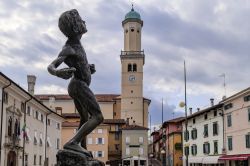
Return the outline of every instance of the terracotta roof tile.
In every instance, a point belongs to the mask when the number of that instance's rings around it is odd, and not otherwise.
[[[35,95],[35,97],[41,100],[49,100],[49,97],[55,97],[55,100],[72,100],[72,99],[69,95],[65,94],[42,94],[38,95]],[[95,96],[98,102],[111,102],[116,100],[120,98],[118,97],[121,95],[117,94],[96,94]]]
[[[134,125],[127,125],[123,127],[122,130],[148,130],[148,128],[142,126]]]
[[[123,119],[104,119],[103,123],[106,124],[124,124],[127,122]]]

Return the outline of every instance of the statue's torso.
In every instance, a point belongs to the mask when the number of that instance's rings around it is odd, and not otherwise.
[[[74,50],[75,54],[74,55],[70,55],[64,60],[65,64],[66,64],[70,67],[72,67],[76,68],[76,71],[74,73],[74,78],[78,79],[85,82],[88,85],[90,85],[91,79],[91,73],[90,69],[86,55],[86,54],[83,47],[79,44],[74,44],[76,45],[70,45],[70,47]]]

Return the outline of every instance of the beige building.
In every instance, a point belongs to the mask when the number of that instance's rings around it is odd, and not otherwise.
[[[122,128],[122,151],[123,165],[126,166],[146,166],[148,162],[148,128],[136,125],[128,125]]]
[[[30,91],[29,93],[22,88],[2,73],[0,73],[1,101],[1,112],[0,117],[1,131],[0,142],[1,152],[0,165],[8,166],[35,165],[46,165],[44,164],[52,165],[56,164],[56,155],[57,151],[61,148],[60,141],[61,143],[61,124],[64,119],[59,115],[54,112],[40,102],[33,96],[30,94],[34,92],[34,85],[33,87],[29,85]],[[31,76],[30,78],[35,78]]]
[[[220,160],[225,162],[228,166],[246,166],[250,165],[250,87],[247,88],[225,99],[220,102],[224,104],[223,108],[224,114],[224,146],[223,150],[225,155],[220,158]]]

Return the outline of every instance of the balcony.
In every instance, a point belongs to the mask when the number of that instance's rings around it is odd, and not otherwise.
[[[4,145],[5,147],[18,148],[18,147],[21,148],[23,147],[21,147],[20,138],[15,136],[9,137],[11,136],[7,136],[5,137],[5,141]]]
[[[121,156],[122,152],[121,150],[115,150],[107,152],[109,153],[109,155]]]
[[[143,65],[145,63],[145,59],[144,50],[142,51],[121,51],[121,56],[120,54],[121,60],[124,59],[137,59],[142,58],[143,60]]]

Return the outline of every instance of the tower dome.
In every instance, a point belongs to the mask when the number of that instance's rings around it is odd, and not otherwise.
[[[131,10],[131,11],[126,14],[125,16],[125,20],[128,19],[139,19],[140,20],[141,19],[140,14],[133,9],[133,6]]]

